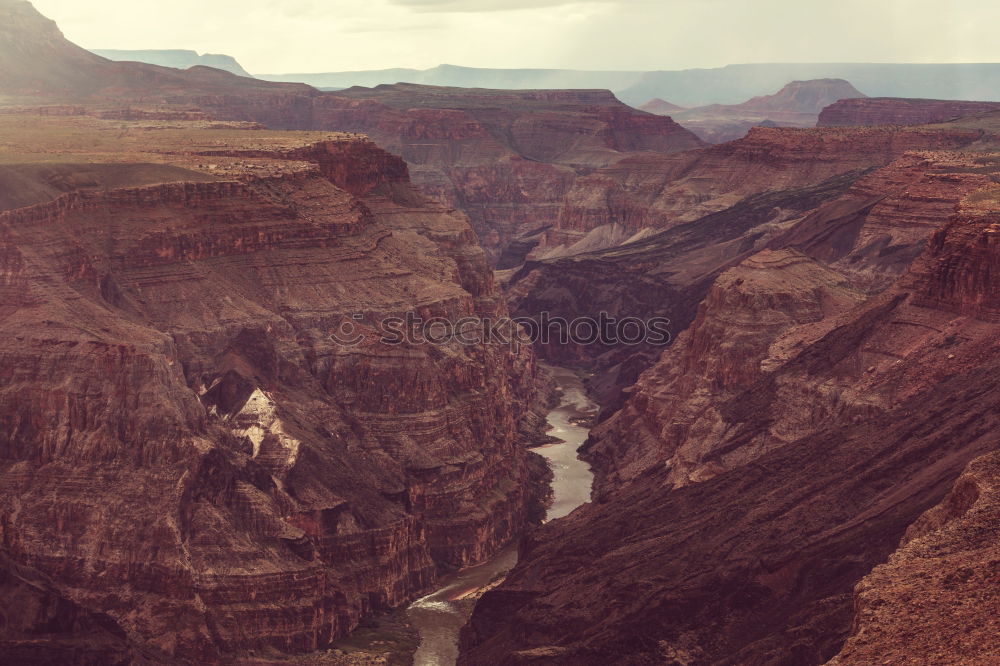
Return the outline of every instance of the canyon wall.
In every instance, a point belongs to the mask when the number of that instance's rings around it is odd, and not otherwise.
[[[276,174],[217,181],[189,171],[191,179],[106,189],[80,188],[0,213],[0,365],[8,379],[0,390],[0,584],[6,591],[0,614],[0,654],[21,663],[217,662],[254,650],[279,655],[319,650],[355,627],[361,617],[406,603],[431,586],[440,572],[486,559],[542,515],[537,495],[545,463],[524,448],[539,422],[538,374],[531,352],[494,345],[383,343],[376,323],[388,316],[498,317],[507,312],[466,219],[414,192],[404,163],[364,140],[342,139],[272,155]],[[330,336],[352,328],[364,338],[342,345]]]
[[[958,100],[942,100],[890,98],[842,99],[824,108],[819,115],[817,127],[846,126],[913,125],[941,122],[961,117],[1000,109],[1000,102],[981,102]]]
[[[580,176],[635,152],[672,153],[704,146],[698,138],[669,119],[628,108],[607,91],[497,91],[396,84],[331,93],[315,100],[311,127],[363,132],[408,162],[415,182],[422,191],[467,213],[491,261],[514,265],[520,261],[499,261],[515,238],[556,224],[566,203],[565,196]]]
[[[549,259],[531,260],[507,278],[506,293],[512,314],[540,319],[542,312],[571,321],[578,317],[598,318],[602,312],[614,317],[664,318],[669,320],[669,330],[675,335],[687,328],[716,277],[785,233],[823,203],[840,198],[865,172],[850,171],[815,185],[753,195],[724,210],[614,248]],[[563,363],[589,366],[599,374],[591,384],[607,414],[620,407],[620,391],[634,384],[639,374],[664,350],[660,345],[582,344],[536,344],[538,354]]]
[[[945,132],[918,128],[843,128],[799,129],[754,127],[744,139],[677,155],[645,155],[629,157],[575,181],[556,227],[546,232],[546,246],[572,248],[596,228],[618,224],[627,235],[650,229],[666,229],[730,207],[751,194],[812,185],[849,171],[883,165],[911,150],[952,149],[967,146],[980,138],[982,132],[964,127]]]
[[[708,290],[692,324],[632,390],[626,407],[593,431],[587,455],[600,459],[599,467],[611,487],[657,460],[667,462],[672,482],[681,485],[746,463],[746,457],[798,438],[815,425],[813,418],[823,396],[792,388],[778,402],[765,430],[750,436],[739,428],[724,407],[759,380],[764,369],[772,369],[838,320],[836,314],[882,292],[904,273],[926,248],[929,239],[953,217],[956,206],[973,192],[990,192],[991,181],[987,174],[967,172],[968,163],[944,153],[910,154],[857,180],[841,197],[823,205],[783,233],[766,240],[767,249],[720,275]],[[791,406],[801,403],[802,414],[796,414]],[[978,244],[963,243],[964,249]]]
[[[964,148],[980,140],[981,131],[970,128],[941,129],[853,128],[810,130],[755,128],[746,139],[679,156],[632,158],[580,180],[575,190],[593,204],[588,208],[566,209],[562,228],[548,231],[551,245],[579,249],[601,224],[613,218],[635,220],[623,235],[631,241],[616,247],[530,259],[521,268],[504,276],[512,312],[537,319],[544,312],[570,320],[580,316],[597,317],[602,311],[615,316],[666,317],[675,336],[689,326],[715,277],[761,249],[797,248],[848,276],[856,287],[869,294],[886,288],[910,265],[934,230],[945,222],[962,194],[987,181],[959,164],[948,173],[949,157],[938,148]],[[609,412],[617,408],[619,391],[633,384],[639,372],[649,366],[661,350],[642,346],[600,345],[541,345],[538,352],[547,358],[595,367],[602,376],[594,385]]]
[[[349,131],[364,134],[408,162],[413,181],[423,193],[467,214],[491,263],[506,267],[518,265],[538,240],[529,241],[527,250],[507,250],[559,223],[563,210],[572,202],[566,198],[578,179],[627,155],[668,154],[700,148],[706,144],[674,121],[625,106],[606,90],[488,90],[397,84],[325,93],[316,91],[239,89],[221,86],[217,92],[204,93],[199,85],[167,93],[161,102],[177,108],[196,108],[216,119],[260,123],[277,129]]]
[[[593,502],[536,532],[522,544],[521,561],[502,586],[484,596],[463,636],[462,664],[824,663],[842,652],[839,663],[864,663],[906,652],[915,634],[914,654],[947,664],[951,655],[987,661],[996,648],[987,604],[961,602],[961,592],[992,574],[969,563],[988,563],[994,537],[989,457],[997,448],[995,405],[1000,396],[997,374],[993,268],[997,194],[996,139],[977,151],[918,151],[900,155],[766,241],[766,248],[716,276],[691,325],[625,395],[622,409],[596,427],[583,453],[597,471]],[[927,594],[908,623],[913,598]],[[971,633],[966,641],[952,612]]]
[[[971,461],[948,494],[939,504],[928,510],[908,528],[898,549],[854,588],[855,617],[849,639],[829,666],[872,663],[876,661],[905,661],[943,664],[990,663],[1000,660],[1000,647],[996,643],[1000,622],[994,613],[983,612],[998,605],[997,574],[998,551],[996,535],[1000,465],[996,451]]]

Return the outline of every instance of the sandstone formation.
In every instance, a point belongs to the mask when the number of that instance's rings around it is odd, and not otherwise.
[[[750,128],[759,125],[769,126],[812,127],[816,125],[818,116],[823,109],[840,100],[866,97],[846,81],[841,79],[819,79],[806,81],[793,81],[774,94],[755,97],[741,104],[728,105],[716,104],[687,109],[670,105],[666,107],[652,102],[639,108],[659,115],[669,115],[709,143],[720,143],[743,137]]]
[[[768,247],[716,278],[692,325],[627,394],[624,407],[594,430],[585,451],[598,473],[594,503],[541,530],[522,545],[522,559],[503,585],[483,598],[463,638],[463,664],[824,663],[842,651],[841,663],[869,663],[907,654],[907,636],[917,635],[913,654],[929,663],[988,663],[997,648],[989,613],[989,595],[971,591],[992,576],[991,462],[972,460],[996,450],[997,360],[993,232],[997,222],[997,138],[993,132],[972,151],[913,152],[868,175],[767,242]]]
[[[666,318],[674,335],[688,327],[713,281],[720,273],[767,246],[768,242],[781,236],[815,208],[844,194],[863,173],[862,169],[835,176],[817,185],[752,195],[729,208],[618,247],[564,257],[530,261],[507,277],[506,294],[511,311],[516,315],[539,318],[542,312],[571,321],[580,316],[598,318],[602,312],[615,317]],[[542,344],[535,346],[539,354],[559,362],[593,367],[600,375],[594,386],[607,412],[618,408],[617,391],[633,384],[641,372],[661,353],[663,347],[643,345],[570,345]]]
[[[615,248],[530,260],[520,269],[506,275],[508,299],[515,314],[538,319],[543,312],[570,320],[605,312],[614,316],[667,317],[675,335],[688,327],[715,277],[761,249],[794,247],[848,276],[856,287],[869,294],[885,289],[912,263],[931,234],[947,220],[959,198],[987,181],[985,175],[960,172],[966,167],[956,166],[951,173],[936,173],[952,159],[942,152],[910,151],[906,148],[971,145],[980,138],[982,129],[945,126],[937,129],[755,130],[747,139],[683,156],[684,165],[658,163],[647,173],[621,166],[614,174],[621,184],[605,183],[599,207],[616,206],[615,200],[648,201],[649,209],[637,212],[638,223],[621,234],[630,241]],[[553,360],[590,365],[600,374],[594,385],[608,414],[619,407],[619,391],[631,385],[661,350],[640,346],[541,345],[538,353]],[[596,232],[548,231],[549,243],[577,248]],[[864,169],[896,155],[902,155],[881,169],[869,172]],[[691,209],[700,207],[704,214],[687,222]],[[647,233],[656,223],[667,227],[666,231]],[[670,222],[670,209],[677,210],[678,222]],[[605,210],[590,214],[602,222]],[[703,200],[713,190],[721,195]],[[610,181],[611,169],[600,173]],[[598,173],[589,180],[598,184]]]
[[[999,110],[1000,102],[980,102],[972,101],[894,98],[880,97],[864,99],[842,99],[829,105],[820,112],[817,123],[819,127],[847,126],[912,125],[941,122],[975,114]]]
[[[748,249],[751,237],[761,246],[786,252],[793,248],[794,256],[762,263],[760,254],[722,276],[709,288],[692,325],[634,391],[631,403],[593,433],[590,455],[602,457],[601,469],[617,479],[619,468],[644,467],[652,457],[671,463],[671,481],[681,485],[731,467],[750,451],[759,454],[760,441],[785,442],[790,438],[781,416],[768,428],[767,434],[733,448],[734,431],[716,408],[755,382],[765,365],[772,366],[811,336],[825,333],[825,325],[789,331],[793,325],[832,319],[839,306],[879,293],[891,285],[918,258],[935,232],[947,224],[957,205],[973,192],[989,192],[990,176],[967,170],[973,155],[942,153],[911,153],[856,180],[843,194],[770,234],[757,228],[744,232],[742,247]],[[691,319],[675,319],[678,330],[684,329]],[[682,273],[673,278],[682,284],[690,276]],[[798,274],[804,270],[808,277],[803,288]],[[832,294],[830,284],[840,285]]]
[[[158,130],[90,118],[56,133],[48,120],[52,154],[113,136],[116,163],[74,163],[72,150],[58,162],[6,165],[0,179],[18,188],[0,215],[0,363],[7,379],[0,390],[0,583],[0,654],[6,663],[212,663],[252,652],[274,656],[318,650],[350,630],[367,614],[399,606],[430,586],[439,572],[486,559],[540,516],[536,489],[546,467],[523,447],[537,424],[536,370],[530,350],[491,345],[382,344],[374,328],[386,316],[498,317],[507,312],[465,218],[415,193],[404,162],[365,140],[341,134],[319,141],[258,131]],[[368,337],[347,347],[330,337],[348,322]],[[138,138],[145,153],[129,154]],[[30,135],[29,148],[46,149]]]
[[[741,140],[710,147],[671,120],[628,108],[605,90],[464,90],[403,84],[325,94],[306,86],[270,84],[199,66],[186,71],[102,59],[74,46],[24,1],[0,0],[0,398],[0,662],[23,664],[345,663],[325,650],[369,616],[403,605],[432,586],[440,573],[483,560],[520,537],[520,562],[505,581],[492,581],[462,636],[461,664],[742,664],[993,663],[999,653],[995,613],[1000,310],[1000,188],[1000,113],[933,125],[794,129],[756,126]],[[508,314],[489,264],[500,264],[516,314],[662,316],[673,320],[674,345],[549,345],[540,353],[597,370],[593,389],[605,408],[583,452],[597,474],[592,503],[538,528],[547,468],[525,445],[539,441],[547,387],[531,349],[498,345],[381,341],[379,323],[391,317],[497,319]],[[772,127],[782,113],[807,114],[841,83],[805,84],[747,103]],[[333,130],[370,133],[406,160],[358,135]]]

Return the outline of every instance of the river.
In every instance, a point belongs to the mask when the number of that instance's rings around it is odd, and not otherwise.
[[[421,643],[414,657],[414,666],[453,666],[457,662],[459,633],[471,614],[477,591],[498,580],[517,563],[517,545],[511,545],[483,564],[467,568],[443,578],[439,590],[414,602],[407,610],[408,621],[419,631]],[[554,474],[552,504],[547,513],[546,521],[562,517],[589,500],[593,476],[587,463],[577,459],[577,450],[587,439],[589,428],[580,422],[589,422],[597,413],[598,406],[588,398],[582,381],[578,374],[568,369],[549,366],[559,393],[559,402],[548,415],[549,434],[561,441],[532,449],[548,460]]]

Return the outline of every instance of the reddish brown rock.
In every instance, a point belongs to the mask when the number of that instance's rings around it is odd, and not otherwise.
[[[838,314],[888,287],[923,251],[935,230],[963,228],[951,220],[957,207],[971,200],[989,201],[993,186],[989,175],[968,170],[976,156],[947,153],[911,154],[856,181],[841,197],[821,207],[766,244],[780,251],[757,254],[718,278],[700,306],[698,317],[632,390],[625,407],[593,432],[587,455],[601,459],[598,468],[612,477],[599,485],[610,489],[659,461],[669,465],[672,483],[685,484],[743,464],[772,446],[793,441],[819,424],[818,414],[839,409],[836,403],[854,387],[822,387],[814,394],[791,382],[766,430],[751,436],[739,429],[721,407],[818,338],[839,322]],[[960,237],[955,243],[958,248],[985,247],[982,242]],[[989,267],[990,261],[974,255],[965,262]],[[986,278],[973,287],[979,294],[988,293]],[[983,229],[984,211],[977,209],[978,228]],[[927,278],[924,285],[940,284],[942,278]],[[937,258],[930,265],[945,266],[948,260]],[[922,259],[913,272],[927,265]]]
[[[616,161],[626,154],[642,151],[672,153],[704,146],[698,138],[669,119],[630,109],[607,91],[519,91],[450,88],[404,84],[349,89],[315,100],[313,127],[363,132],[408,162],[416,184],[433,197],[448,202],[468,214],[489,256],[504,268],[520,264],[524,252],[499,260],[515,238],[556,223],[567,202],[564,197],[581,174]]]
[[[653,466],[666,466],[668,482],[678,485],[703,480],[727,469],[739,466],[761,453],[761,446],[733,446],[727,439],[732,427],[718,406],[732,400],[762,378],[762,363],[772,355],[772,345],[792,329],[814,324],[854,307],[864,299],[844,276],[793,250],[762,251],[719,276],[708,292],[693,323],[648,372],[644,373],[622,410],[593,431],[585,454],[600,472],[596,487],[599,493],[609,492]]]
[[[750,196],[730,208],[617,247],[565,257],[531,261],[507,278],[506,293],[512,311],[518,315],[539,319],[543,312],[569,321],[584,316],[598,319],[602,313],[615,317],[668,318],[670,331],[675,335],[689,326],[714,279],[723,271],[763,248],[821,204],[841,197],[862,174],[850,172],[811,187],[793,188]],[[565,363],[593,367],[599,376],[592,386],[608,413],[619,407],[617,391],[633,384],[641,370],[649,366],[662,351],[661,346],[602,344],[581,345],[540,344],[535,347],[540,355]]]
[[[952,612],[985,641],[972,654],[992,655],[989,611],[977,604],[962,605],[963,561],[988,561],[995,530],[957,527],[959,539],[923,519],[910,533],[940,532],[926,551],[912,540],[888,566],[859,588],[858,619],[853,619],[852,588],[895,551],[904,532],[926,510],[939,504],[971,461],[1000,447],[996,432],[998,330],[989,308],[993,255],[987,238],[995,217],[992,154],[935,155],[920,167],[905,160],[858,182],[854,192],[899,179],[894,197],[907,214],[893,215],[888,207],[846,236],[830,210],[795,225],[814,241],[811,260],[781,252],[761,255],[781,259],[789,275],[738,268],[724,274],[694,326],[639,381],[623,411],[598,428],[588,451],[599,471],[596,501],[541,530],[523,545],[521,562],[503,585],[483,598],[463,639],[463,663],[562,664],[824,663],[840,652],[853,624],[857,632],[842,657],[863,664],[901,653],[906,612],[891,602],[882,611],[877,600],[902,601],[908,590],[935,594],[948,579],[960,590],[919,603],[916,652],[932,661],[962,644],[956,624],[943,619],[941,639],[935,639],[935,618]],[[953,214],[925,251],[893,285],[853,307],[866,294],[846,288],[850,279],[835,268],[845,256],[895,272],[892,252],[863,253],[866,223],[911,244],[929,235],[950,197]],[[695,455],[670,458],[670,451],[656,451],[673,437]],[[939,565],[942,572],[910,583],[904,575]],[[924,221],[907,226],[920,201],[928,203]],[[825,239],[830,259],[817,252]],[[960,480],[955,496],[967,496]],[[904,176],[911,167],[926,174]],[[921,561],[940,552],[942,560]]]
[[[270,154],[273,173],[222,180],[182,168],[149,168],[146,182],[101,188],[129,166],[84,167],[76,180],[53,181],[49,172],[23,166],[20,183],[48,177],[33,190],[38,202],[0,213],[0,364],[7,379],[0,391],[0,539],[3,565],[0,652],[19,663],[214,662],[256,649],[292,653],[318,650],[352,629],[362,616],[406,603],[431,585],[440,571],[480,561],[511,540],[538,515],[535,481],[545,469],[524,447],[527,430],[537,424],[535,370],[531,353],[494,345],[386,345],[370,335],[360,346],[337,345],[330,335],[347,320],[369,333],[381,318],[393,315],[498,317],[506,311],[465,218],[419,196],[408,182],[406,164],[364,140],[343,138]],[[267,164],[264,152],[237,145],[213,161]],[[147,149],[159,135],[146,132]]]
[[[744,139],[678,155],[644,155],[631,157],[576,180],[555,228],[547,232],[543,246],[570,247],[596,228],[616,223],[632,234],[645,229],[666,229],[730,207],[751,194],[817,184],[836,175],[857,169],[885,165],[910,150],[954,149],[969,145],[982,137],[982,130],[958,127],[946,132],[937,129],[859,128],[790,129],[754,127]]]
[[[565,196],[579,175],[614,162],[628,154],[647,151],[670,153],[702,147],[705,143],[672,120],[629,108],[605,90],[553,90],[521,91],[450,88],[401,84],[323,93],[304,85],[270,83],[198,66],[184,71],[140,63],[114,62],[100,58],[68,42],[54,25],[21,0],[2,0],[0,14],[0,60],[0,104],[38,105],[46,101],[47,113],[95,113],[104,117],[131,119],[179,119],[184,114],[203,114],[213,119],[259,123],[276,129],[361,131],[410,164],[414,182],[426,194],[467,213],[492,263],[497,262],[515,239],[555,223],[566,205]],[[506,267],[520,264],[525,251],[517,251],[502,262]]]
[[[980,113],[1000,110],[1000,102],[981,102],[957,100],[940,100],[893,98],[868,98],[866,99],[841,99],[826,107],[820,112],[817,127],[844,126],[911,125],[940,122]]]
[[[512,309],[519,315],[537,317],[543,312],[571,319],[606,312],[614,316],[667,317],[675,334],[687,327],[714,277],[760,249],[794,247],[835,268],[866,294],[880,291],[893,282],[918,256],[930,235],[946,221],[963,195],[989,181],[987,176],[968,166],[975,155],[960,157],[952,169],[950,153],[907,149],[925,147],[963,147],[979,139],[983,130],[969,127],[936,129],[816,130],[755,129],[747,139],[680,156],[633,158],[581,180],[573,190],[593,202],[594,209],[567,209],[563,221],[580,231],[550,230],[544,242],[557,245],[505,277]],[[597,364],[603,375],[601,392],[608,407],[617,407],[616,391],[632,383],[658,350],[590,345],[585,347],[548,345],[538,348],[545,356],[574,363]],[[575,248],[614,218],[630,220],[622,246],[562,256],[557,247]],[[865,176],[862,170],[885,160],[892,163]],[[643,356],[627,361],[633,351]],[[584,182],[595,188],[585,194]]]
[[[816,185],[755,194],[724,210],[610,249],[530,262],[506,277],[508,298],[514,313],[537,318],[544,312],[570,320],[582,316],[598,317],[602,311],[614,316],[667,317],[675,334],[687,328],[716,276],[763,248],[795,248],[841,272],[856,288],[869,295],[885,289],[916,259],[933,233],[947,222],[961,198],[989,183],[989,176],[967,167],[976,155],[954,157],[944,152],[913,152],[871,172],[850,171]],[[641,346],[597,345],[541,345],[538,352],[553,359],[594,366],[602,376],[595,388],[608,410],[617,409],[616,391],[635,382],[638,371],[648,366],[660,351]]]
[[[1000,295],[997,272],[1000,267],[1000,244],[997,236],[1000,231],[1000,187],[992,185],[971,194],[964,202],[961,215],[937,233],[931,241],[932,257],[920,263],[917,269],[921,278],[917,302],[990,321],[1000,321]]]
[[[855,587],[855,617],[850,638],[837,656],[828,663],[832,666],[879,663],[989,664],[1000,660],[1000,618],[992,612],[1000,603],[1000,541],[996,530],[1000,513],[1000,454],[993,452],[971,462],[942,502],[925,513],[907,530],[900,546],[885,564],[879,565]]]

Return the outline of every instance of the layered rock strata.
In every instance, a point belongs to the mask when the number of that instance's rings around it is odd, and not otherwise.
[[[0,363],[7,378],[0,392],[0,533],[3,595],[0,653],[21,663],[215,662],[261,649],[274,655],[318,650],[352,629],[364,615],[396,607],[430,586],[439,572],[486,559],[540,516],[532,480],[545,474],[544,462],[524,448],[525,432],[537,423],[536,369],[530,351],[483,344],[382,344],[375,324],[387,316],[496,318],[507,312],[465,218],[417,194],[408,183],[406,164],[366,141],[344,138],[272,154],[273,176],[248,168],[234,181],[180,169],[123,187],[94,187],[96,176],[58,194],[39,186],[37,202],[0,213]],[[342,345],[331,337],[348,323],[365,338]]]
[[[514,91],[446,88],[408,84],[396,84],[332,93],[315,102],[313,127],[363,132],[408,162],[416,184],[426,193],[466,212],[491,260],[497,263],[508,246],[520,235],[557,222],[573,183],[583,174],[621,159],[623,155],[639,152],[671,153],[702,147],[703,142],[672,120],[628,108],[607,91]]]
[[[580,316],[597,317],[601,311],[616,316],[667,317],[675,334],[687,328],[714,277],[761,249],[795,248],[847,275],[855,286],[870,295],[886,288],[915,260],[932,234],[948,220],[960,198],[990,182],[990,176],[982,172],[974,152],[907,150],[883,168],[843,172],[817,184],[777,189],[746,197],[720,211],[670,226],[665,232],[639,234],[619,247],[536,260],[505,276],[510,306],[519,315],[537,318],[544,312],[570,320]],[[631,353],[659,350],[597,345],[542,345],[539,352],[559,360],[598,365],[605,374]],[[921,131],[917,143],[938,144],[957,139],[958,145],[979,140],[980,132],[962,129],[934,139],[931,131]],[[727,171],[748,174],[752,168],[741,150],[717,165],[717,178]],[[842,157],[845,165],[865,164],[844,145]],[[737,192],[767,187],[762,181],[739,182]],[[631,369],[621,380],[610,381],[621,388],[633,382],[637,374]],[[775,130],[776,138],[799,138],[796,130]],[[795,165],[785,164],[793,173],[775,177],[796,183]],[[731,195],[723,195],[710,203],[721,206]],[[912,137],[886,139],[887,143],[913,141]]]
[[[816,125],[821,127],[844,126],[913,125],[941,122],[974,114],[997,111],[1000,107],[1000,102],[983,102],[956,100],[915,99],[881,97],[862,99],[841,99],[826,107],[820,113]]]
[[[175,119],[184,114],[204,114],[211,119],[259,123],[275,129],[352,131],[365,133],[410,164],[414,182],[426,194],[467,213],[492,263],[496,263],[512,241],[530,230],[555,223],[565,205],[565,195],[580,175],[621,159],[625,155],[649,151],[669,153],[698,148],[706,144],[672,120],[627,107],[606,90],[486,90],[400,84],[325,93],[301,84],[265,82],[198,65],[184,71],[136,62],[111,62],[68,42],[54,25],[23,0],[1,0],[0,5],[0,105],[45,106],[49,112],[93,113],[115,118]]]
[[[666,229],[730,207],[750,195],[789,188],[811,186],[848,171],[887,164],[909,151],[953,149],[969,146],[982,138],[982,130],[957,126],[949,130],[917,128],[845,128],[799,129],[754,127],[744,139],[676,155],[646,155],[629,157],[577,180],[567,196],[567,202],[554,228],[545,231],[543,248],[571,248],[600,226],[619,225],[630,235],[650,229]]]
[[[506,291],[512,313],[541,320],[542,313],[569,321],[582,317],[599,318],[602,312],[616,318],[637,317],[647,321],[657,316],[669,320],[669,330],[674,336],[688,327],[715,278],[795,227],[818,206],[843,196],[864,173],[855,170],[812,187],[796,188],[750,196],[730,208],[619,247],[565,257],[530,261],[507,278]],[[633,384],[639,375],[663,351],[663,347],[643,344],[558,344],[536,344],[537,353],[564,363],[593,367],[599,376],[592,387],[608,413],[620,407],[617,392]]]
[[[830,202],[786,232],[799,245],[760,252],[718,277],[692,326],[638,381],[621,411],[596,429],[586,451],[598,471],[594,502],[543,529],[522,545],[521,561],[503,585],[483,598],[463,639],[463,664],[824,663],[841,653],[843,663],[869,663],[905,653],[903,635],[916,635],[914,654],[945,663],[960,657],[988,662],[996,647],[985,606],[963,600],[962,591],[988,578],[992,542],[989,458],[969,463],[997,450],[997,330],[992,305],[993,230],[997,207],[995,153],[913,155],[859,180],[840,202]],[[843,225],[847,202],[882,184],[897,182],[856,221]],[[921,246],[922,252],[904,268],[886,248],[895,244],[904,255]],[[896,238],[878,251],[863,251],[879,233]],[[958,632],[960,618],[972,638],[983,637],[975,647]],[[870,279],[879,273],[900,276],[889,284]],[[983,502],[976,504],[970,486],[982,487]],[[906,626],[910,602],[916,624]]]
[[[877,661],[949,664],[990,663],[1000,659],[1000,645],[996,644],[1000,623],[996,615],[985,611],[999,604],[997,580],[998,542],[996,526],[1000,511],[998,492],[1000,461],[995,451],[971,462],[942,501],[919,518],[907,530],[898,549],[854,588],[855,617],[849,639],[830,665],[869,664]]]

